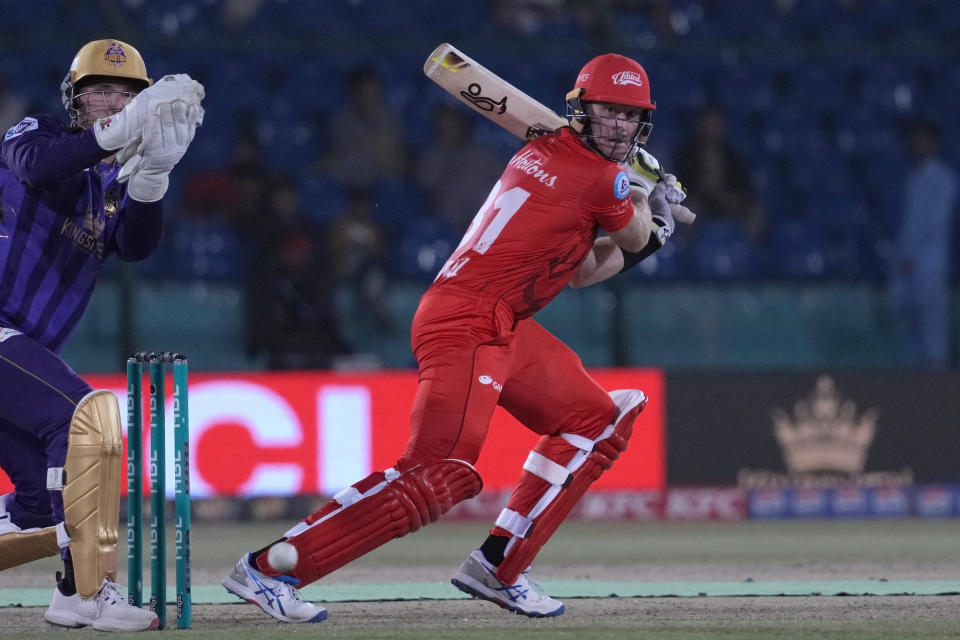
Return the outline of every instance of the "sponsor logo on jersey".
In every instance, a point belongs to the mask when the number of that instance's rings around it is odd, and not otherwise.
[[[523,153],[514,156],[507,165],[532,177],[548,187],[553,188],[557,179],[557,175],[552,175],[543,170],[544,160],[532,151],[532,150],[528,150]]]
[[[38,123],[35,117],[26,117],[17,124],[7,130],[4,140],[9,140],[23,134],[28,131],[38,129]]]
[[[614,182],[614,192],[616,197],[621,200],[625,199],[630,193],[630,182],[626,172],[620,171],[616,176]]]
[[[70,218],[65,219],[61,229],[61,235],[70,239],[83,251],[102,260],[104,256],[104,243],[100,240],[105,224],[88,211],[81,226]]]
[[[104,195],[104,204],[103,208],[105,216],[109,218],[115,216],[119,210],[119,193],[114,189],[110,189]]]
[[[479,382],[484,385],[491,385],[496,391],[501,392],[502,390],[502,385],[498,382],[494,380],[491,376],[485,375],[481,375],[478,379]]]
[[[84,217],[83,228],[98,238],[102,234],[106,224],[105,221],[101,220],[93,211],[89,207]]]
[[[643,85],[642,78],[638,73],[631,71],[622,71],[612,75],[611,78],[616,86],[629,85],[633,85],[639,87]]]

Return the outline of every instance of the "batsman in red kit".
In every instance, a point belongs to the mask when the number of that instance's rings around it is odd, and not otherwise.
[[[646,71],[637,62],[614,53],[597,57],[584,66],[567,98],[569,126],[530,141],[511,159],[457,247],[422,298],[412,325],[412,346],[419,365],[419,384],[411,414],[411,433],[406,449],[392,468],[376,472],[337,494],[330,502],[286,532],[282,539],[297,549],[295,566],[282,573],[268,564],[266,548],[245,555],[223,581],[225,588],[285,622],[319,622],[328,612],[303,600],[297,590],[385,543],[435,521],[457,503],[478,495],[483,484],[473,465],[481,451],[495,407],[500,405],[541,438],[524,464],[517,487],[482,545],[468,556],[451,581],[458,589],[530,617],[560,616],[565,605],[547,595],[527,576],[531,562],[588,488],[626,450],[634,421],[648,400],[641,390],[606,391],[587,374],[578,355],[531,318],[567,285],[584,286],[603,280],[631,267],[663,245],[672,233],[683,195],[674,177],[661,174],[654,158],[641,150],[652,128],[653,103]]]

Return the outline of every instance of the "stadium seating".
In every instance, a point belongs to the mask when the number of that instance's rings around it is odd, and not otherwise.
[[[729,143],[747,163],[754,190],[768,214],[765,238],[754,242],[734,225],[701,216],[692,230],[681,228],[667,249],[629,273],[625,285],[649,293],[647,302],[628,302],[641,315],[644,332],[667,331],[679,321],[699,327],[698,339],[661,348],[662,340],[633,342],[629,356],[637,361],[688,364],[705,352],[705,363],[777,364],[762,349],[780,347],[763,326],[766,313],[798,335],[789,361],[813,364],[831,356],[816,345],[829,344],[841,361],[853,329],[824,311],[828,304],[848,302],[831,287],[858,286],[845,316],[871,324],[870,318],[850,308],[854,301],[876,311],[880,302],[866,294],[883,281],[907,157],[901,122],[915,115],[940,115],[947,157],[959,167],[960,122],[948,115],[960,112],[960,62],[953,42],[960,31],[960,6],[950,2],[804,0],[800,2],[669,0],[666,34],[645,3],[614,3],[616,10],[586,22],[574,11],[544,11],[540,26],[524,36],[495,19],[489,3],[466,3],[449,12],[430,0],[327,2],[322,9],[293,10],[296,3],[264,0],[245,21],[229,22],[224,3],[190,0],[78,4],[59,0],[38,21],[27,4],[8,7],[0,24],[0,69],[9,85],[41,110],[62,114],[57,88],[79,38],[100,37],[105,25],[138,25],[140,35],[127,36],[146,54],[151,75],[187,70],[207,85],[207,120],[174,177],[167,202],[169,229],[160,253],[137,267],[143,292],[193,286],[199,279],[240,293],[249,248],[221,221],[189,221],[179,209],[179,190],[190,172],[228,164],[241,114],[253,114],[253,126],[242,134],[259,138],[269,168],[290,175],[301,187],[302,209],[323,227],[343,211],[344,186],[330,176],[316,174],[315,160],[326,150],[325,116],[343,103],[345,77],[357,64],[371,64],[383,74],[386,97],[405,119],[410,149],[419,154],[433,143],[432,111],[437,104],[456,104],[420,73],[425,56],[439,41],[451,41],[558,112],[578,68],[593,55],[614,49],[638,58],[647,67],[658,106],[649,147],[669,170],[676,146],[690,133],[690,114],[706,100],[719,101],[727,112]],[[393,242],[388,271],[396,280],[385,303],[402,323],[411,310],[405,296],[429,283],[463,232],[424,217],[423,197],[410,179],[377,185],[377,219]],[[564,335],[594,334],[597,343],[582,344],[587,362],[610,363],[608,330],[576,311],[587,294],[566,292],[545,315]],[[115,304],[118,269],[108,266],[105,282],[74,340],[87,363],[103,359],[103,345],[116,339],[97,326]],[[520,142],[490,123],[476,119],[474,137],[507,158]],[[356,337],[388,354],[384,362],[409,363],[405,338],[370,333]],[[804,326],[790,318],[789,287],[810,288]],[[749,283],[771,288],[772,301],[743,293]],[[696,315],[704,299],[719,309],[711,324]],[[740,340],[733,326],[746,325],[756,340]],[[955,277],[960,276],[960,251],[956,251]],[[889,337],[877,328],[876,340]]]

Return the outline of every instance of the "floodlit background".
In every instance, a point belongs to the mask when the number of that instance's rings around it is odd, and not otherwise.
[[[412,367],[407,331],[419,295],[431,281],[519,143],[454,101],[422,74],[423,61],[438,43],[448,41],[558,112],[582,64],[610,50],[634,57],[647,68],[657,106],[649,149],[690,188],[690,205],[701,215],[692,229],[681,229],[665,250],[621,279],[580,292],[567,291],[539,318],[581,353],[587,366],[648,365],[678,370],[957,367],[956,230],[928,210],[905,250],[916,260],[938,253],[946,264],[937,277],[925,277],[923,310],[944,301],[932,353],[920,358],[923,332],[891,295],[905,258],[897,248],[905,215],[904,185],[913,162],[907,132],[918,119],[939,125],[945,162],[956,171],[960,7],[948,0],[604,0],[493,0],[452,4],[420,0],[302,2],[298,1],[120,0],[113,2],[4,2],[0,36],[0,127],[12,126],[26,112],[63,113],[57,88],[76,50],[89,39],[115,36],[140,48],[152,77],[187,71],[207,86],[206,120],[185,160],[172,176],[165,241],[158,255],[130,269],[113,262],[65,355],[80,372],[118,371],[130,350],[173,344],[203,370],[321,367]]]
[[[158,254],[137,265],[109,261],[93,302],[63,356],[77,370],[123,397],[125,356],[139,350],[180,351],[191,359],[192,470],[199,497],[266,498],[328,494],[373,470],[390,466],[403,445],[415,377],[408,339],[412,311],[520,142],[451,98],[421,73],[434,46],[447,40],[558,112],[582,64],[610,50],[632,56],[647,68],[657,107],[649,150],[687,185],[698,221],[638,268],[599,286],[564,292],[536,318],[571,345],[608,388],[643,387],[653,400],[639,422],[631,467],[618,468],[581,509],[584,516],[630,520],[779,518],[948,517],[959,515],[957,424],[958,261],[956,185],[960,83],[960,4],[946,0],[493,1],[488,2],[120,0],[113,2],[0,2],[0,127],[12,126],[27,112],[63,113],[58,87],[77,49],[92,38],[117,37],[140,48],[152,77],[187,71],[206,85],[206,118],[165,199],[167,230]],[[533,439],[499,411],[483,458],[488,490],[464,515],[493,518]],[[270,513],[299,518],[302,503],[288,502]]]
[[[90,308],[62,355],[94,384],[125,396],[124,363],[134,350],[179,351],[190,357],[191,474],[195,486],[195,584],[223,596],[212,586],[244,550],[265,544],[343,485],[391,464],[403,445],[416,376],[408,339],[414,308],[520,142],[446,95],[421,73],[426,56],[447,41],[559,113],[580,67],[595,55],[614,51],[637,59],[648,71],[657,108],[648,149],[688,187],[696,224],[679,229],[665,249],[627,274],[585,290],[566,290],[536,318],[576,350],[606,388],[641,387],[652,397],[628,452],[545,550],[537,579],[626,580],[695,586],[701,581],[733,581],[759,590],[770,580],[806,581],[806,598],[690,598],[571,600],[566,625],[540,629],[479,603],[342,603],[329,621],[331,637],[509,637],[543,631],[554,637],[621,637],[623,630],[646,630],[645,637],[803,637],[835,631],[848,638],[952,637],[957,625],[955,598],[822,598],[811,594],[846,588],[842,580],[915,581],[904,593],[960,593],[955,539],[960,513],[958,362],[960,311],[956,176],[960,166],[960,4],[950,0],[350,0],[0,1],[0,131],[32,112],[64,115],[58,88],[75,52],[89,40],[115,36],[138,47],[153,78],[186,71],[206,86],[206,117],[165,198],[166,233],[158,254],[136,265],[109,260]],[[365,584],[411,580],[445,581],[498,512],[533,438],[499,411],[480,461],[487,489],[428,532],[382,548],[333,580]],[[274,637],[252,607],[219,604],[194,613],[205,637]],[[0,574],[0,607],[22,601],[27,587],[42,606],[58,563],[52,560]],[[2,616],[17,637],[42,637],[39,609],[8,609]]]

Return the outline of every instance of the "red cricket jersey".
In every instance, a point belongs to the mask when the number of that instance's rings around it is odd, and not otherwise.
[[[439,273],[431,289],[442,288],[446,283],[471,289],[507,303],[518,320],[531,316],[556,296],[570,280],[590,249],[600,228],[608,232],[620,230],[628,224],[633,214],[628,178],[619,165],[604,159],[589,149],[568,129],[564,127],[560,133],[542,136],[525,145],[512,159],[468,228],[461,242]]]

